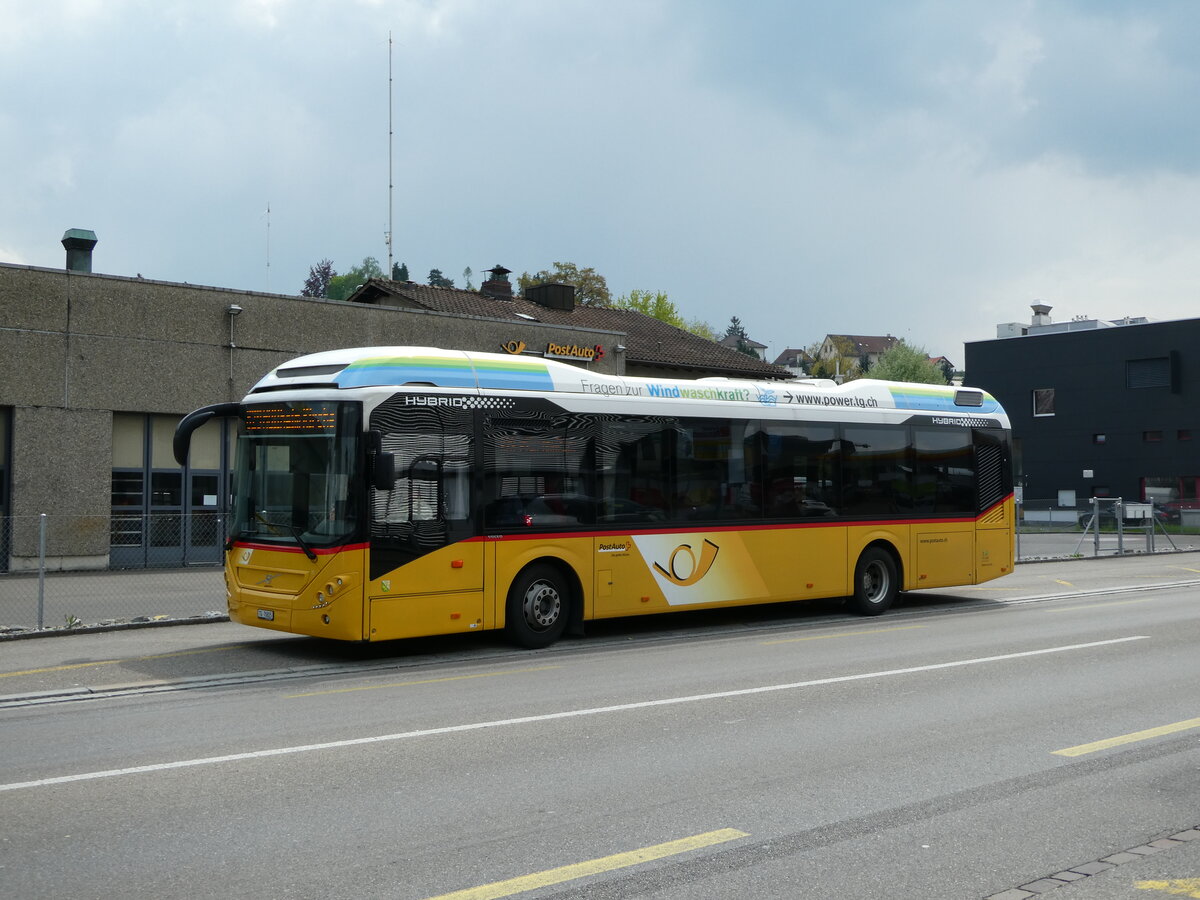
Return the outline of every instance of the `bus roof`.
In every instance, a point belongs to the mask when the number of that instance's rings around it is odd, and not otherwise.
[[[373,387],[427,386],[475,391],[525,391],[689,400],[746,402],[769,406],[784,405],[852,409],[894,409],[982,415],[1004,414],[998,402],[985,390],[947,385],[917,384],[860,379],[841,385],[826,379],[768,382],[721,378],[688,379],[644,378],[596,373],[575,365],[539,357],[421,347],[398,346],[341,349],[302,356],[281,365],[258,382],[250,394],[287,390],[338,389]]]

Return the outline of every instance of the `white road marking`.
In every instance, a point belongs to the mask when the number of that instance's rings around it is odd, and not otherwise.
[[[268,758],[295,754],[513,726],[730,698],[950,669],[1114,645],[1147,639],[1147,634],[1120,638],[918,666],[787,683],[573,710],[372,736],[144,765],[59,776],[0,785],[1,792],[132,775]]]

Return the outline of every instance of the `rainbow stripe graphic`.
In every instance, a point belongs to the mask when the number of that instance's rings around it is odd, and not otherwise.
[[[340,388],[415,383],[427,383],[442,387],[507,389],[512,390],[554,390],[554,384],[547,367],[543,362],[535,360],[482,360],[473,362],[463,358],[428,356],[407,356],[403,357],[378,357],[359,360],[349,365],[338,374],[336,381]]]
[[[921,387],[906,385],[902,387],[888,386],[896,408],[964,413],[978,412],[982,414],[995,412],[1000,409],[998,402],[988,392],[982,392],[983,401],[980,407],[957,406],[954,401],[955,389],[937,386]]]

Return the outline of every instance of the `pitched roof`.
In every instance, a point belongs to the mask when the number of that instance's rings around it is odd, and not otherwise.
[[[351,301],[526,323],[532,320],[552,325],[613,331],[623,334],[626,364],[680,369],[690,373],[746,378],[771,379],[788,378],[791,374],[757,358],[738,352],[634,310],[578,305],[569,310],[547,307],[521,297],[498,299],[481,292],[372,278],[350,297]]]
[[[801,348],[787,348],[781,352],[774,362],[775,365],[782,366],[791,366],[796,364],[791,361],[797,359],[802,366],[813,361],[813,359],[807,351]]]
[[[828,334],[825,340],[834,339],[843,339],[851,342],[858,353],[883,353],[896,345],[900,339],[890,335],[881,336],[859,335]]]
[[[736,349],[740,341],[750,348],[757,349],[766,349],[767,345],[758,342],[748,337],[743,338],[736,335],[727,335],[718,341],[719,344],[729,348]]]

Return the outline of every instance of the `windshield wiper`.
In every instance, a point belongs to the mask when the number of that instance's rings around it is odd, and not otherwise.
[[[268,521],[261,513],[255,513],[254,518],[259,522],[263,524],[276,533],[281,529],[287,530],[296,541],[305,554],[311,561],[315,561],[317,557],[315,553],[302,537],[300,529],[296,526],[284,523],[272,522]]]
[[[300,529],[296,526],[286,524],[281,526],[287,529],[295,539],[298,544],[310,561],[316,561],[317,555],[304,540],[301,535]]]

